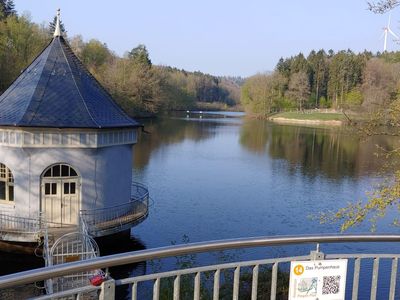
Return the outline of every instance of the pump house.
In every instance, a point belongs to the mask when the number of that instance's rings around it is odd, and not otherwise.
[[[59,16],[52,41],[20,75],[0,97],[0,239],[24,241],[24,237],[15,233],[33,230],[26,227],[33,226],[40,215],[44,217],[49,227],[65,227],[77,225],[80,215],[86,216],[89,225],[102,224],[105,231],[97,235],[102,235],[122,229],[121,224],[129,225],[147,215],[147,203],[138,215],[138,206],[131,206],[136,198],[132,196],[132,148],[137,140],[137,129],[141,126],[126,114],[81,63],[61,34]],[[141,186],[136,186],[136,191],[148,192]]]

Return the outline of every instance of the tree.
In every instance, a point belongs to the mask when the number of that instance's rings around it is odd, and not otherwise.
[[[30,21],[29,18],[24,16],[10,15],[4,20],[0,21],[0,90],[4,91],[9,85],[33,59],[43,48],[49,41],[47,34],[42,28]]]
[[[309,63],[311,69],[312,75],[312,91],[315,96],[315,106],[318,107],[319,103],[319,98],[322,96],[326,96],[327,83],[328,73],[328,65],[327,56],[324,50],[320,50],[316,53],[313,49],[309,55],[307,59]]]
[[[300,111],[304,109],[304,104],[308,99],[310,96],[310,87],[308,77],[306,73],[304,72],[293,73],[289,82],[289,87],[287,92],[287,96],[293,100],[298,103],[298,107]]]
[[[284,90],[287,85],[287,80],[281,73],[276,72],[272,74],[258,74],[247,79],[242,87],[241,96],[241,102],[245,109],[250,113],[260,115],[264,117],[268,116],[273,111],[281,109],[285,101],[284,96]]]
[[[364,56],[355,54],[350,50],[345,51],[341,51],[334,55],[329,66],[328,96],[335,101],[335,108],[343,108],[345,95],[362,82],[362,73],[365,63]]]
[[[10,16],[15,15],[16,15],[15,5],[13,1],[14,0],[0,0],[0,13],[1,17],[0,19],[3,19]]]
[[[95,39],[91,39],[88,43],[86,43],[82,50],[81,58],[85,65],[87,65],[90,70],[95,73],[98,68],[106,63],[107,61],[111,56],[111,54],[106,45]]]
[[[389,64],[382,59],[374,58],[367,62],[364,72],[362,88],[362,92],[364,100],[363,104],[363,108],[372,113],[390,104],[397,96],[397,87],[399,81],[400,63],[393,64]]]
[[[400,4],[400,1],[398,0],[380,0],[382,1],[374,2],[368,2],[368,8],[375,13],[384,13],[395,8],[396,7]]]
[[[145,65],[150,66],[152,65],[151,60],[150,60],[148,51],[145,45],[141,44],[131,50],[128,54],[128,58],[134,62],[136,63]]]
[[[81,35],[76,35],[69,40],[69,43],[71,47],[75,54],[83,60],[82,58],[82,54],[84,47],[85,49],[85,44]]]

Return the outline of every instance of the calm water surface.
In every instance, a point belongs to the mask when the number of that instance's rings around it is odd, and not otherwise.
[[[313,128],[279,125],[264,121],[241,118],[202,115],[178,116],[145,122],[145,128],[151,134],[143,134],[135,147],[134,158],[134,179],[148,185],[154,202],[149,218],[142,224],[133,229],[133,234],[149,247],[163,246],[179,240],[186,234],[192,242],[219,239],[266,235],[278,235],[320,233],[338,233],[338,225],[320,224],[308,217],[319,212],[338,209],[349,201],[365,198],[365,193],[376,182],[381,161],[376,158],[376,142],[393,148],[395,142],[382,138],[366,141],[360,141],[348,132],[339,128]],[[397,228],[382,226],[377,229],[382,232],[396,232]],[[359,232],[369,231],[369,224],[354,229]]]

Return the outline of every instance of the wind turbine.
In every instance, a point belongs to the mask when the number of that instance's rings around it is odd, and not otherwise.
[[[397,39],[399,39],[399,36],[397,35],[391,30],[390,25],[391,19],[391,15],[389,15],[388,25],[382,29],[384,30],[384,31],[382,35],[384,38],[384,44],[383,51],[386,52],[387,50],[387,42],[388,34],[390,34]]]

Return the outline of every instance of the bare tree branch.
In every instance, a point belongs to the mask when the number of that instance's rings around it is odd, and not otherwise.
[[[400,5],[400,0],[381,0],[377,2],[367,2],[368,4],[368,9],[373,12],[376,13],[382,14],[387,12],[388,11],[393,9],[399,5]]]

